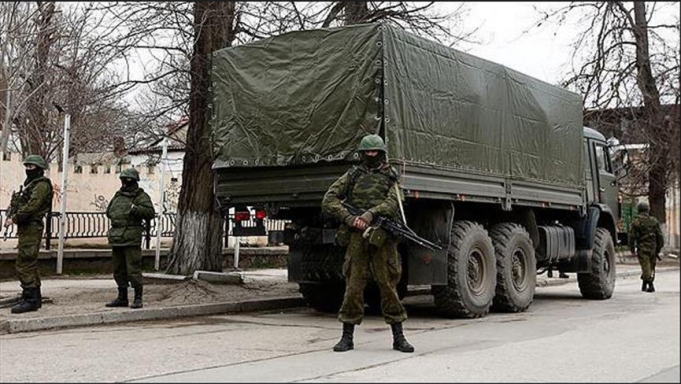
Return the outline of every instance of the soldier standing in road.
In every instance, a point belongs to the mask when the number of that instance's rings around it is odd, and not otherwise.
[[[381,236],[386,240],[381,244],[373,244],[362,236],[364,232],[378,216],[399,220],[399,203],[400,196],[397,183],[398,173],[387,163],[387,150],[382,138],[377,135],[367,135],[362,140],[358,149],[362,156],[362,164],[354,167],[334,182],[325,195],[322,204],[323,210],[342,221],[337,240],[340,245],[347,246],[343,271],[346,281],[346,288],[343,303],[339,313],[339,319],[343,324],[342,339],[332,348],[338,352],[354,349],[353,338],[354,326],[361,323],[364,313],[363,291],[371,278],[375,279],[380,290],[381,298],[381,309],[386,322],[391,325],[393,336],[393,349],[405,352],[413,352],[414,348],[404,337],[402,324],[407,318],[406,311],[400,301],[396,288],[401,276],[402,270],[400,257],[397,251],[397,239],[387,236]],[[365,211],[361,216],[353,216],[340,204],[344,200]]]
[[[122,186],[110,202],[107,209],[107,216],[111,222],[111,227],[108,234],[108,239],[112,249],[114,277],[118,287],[118,297],[105,305],[109,307],[125,307],[129,306],[128,295],[128,284],[132,285],[134,292],[134,300],[130,308],[142,308],[143,287],[141,271],[142,265],[141,242],[144,229],[144,221],[152,219],[155,215],[155,211],[148,194],[138,186],[139,173],[133,168],[122,170],[120,177]]]
[[[6,227],[16,223],[18,230],[18,254],[15,267],[22,289],[22,295],[19,303],[11,308],[11,313],[17,314],[36,310],[41,307],[42,298],[40,290],[41,284],[38,266],[39,247],[44,228],[43,218],[51,210],[52,204],[53,188],[50,179],[44,176],[44,172],[48,167],[47,163],[41,155],[29,155],[24,162],[26,178],[23,184],[23,190],[9,210],[14,213],[9,216],[4,225]]]
[[[653,283],[655,276],[656,259],[664,244],[664,240],[659,223],[656,218],[649,215],[649,205],[643,202],[638,204],[638,210],[639,216],[632,221],[630,229],[630,248],[633,255],[637,256],[642,270],[642,291],[647,292],[656,292]]]

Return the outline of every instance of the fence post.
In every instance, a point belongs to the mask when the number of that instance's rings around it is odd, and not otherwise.
[[[150,233],[151,229],[151,221],[149,220],[145,220],[145,237],[146,249],[150,249],[150,241],[151,237]],[[159,224],[157,223],[156,223],[157,225]]]
[[[52,223],[52,215],[53,217],[51,210],[49,211],[46,217],[46,237],[45,248],[46,250],[50,250],[51,239]]]
[[[228,213],[225,217],[224,224],[225,222],[224,229],[224,241],[223,248],[228,248],[229,234],[229,228],[230,220],[229,215]]]

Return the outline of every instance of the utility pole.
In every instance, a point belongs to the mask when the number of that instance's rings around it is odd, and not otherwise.
[[[160,270],[160,252],[162,228],[161,227],[161,222],[163,215],[163,204],[165,192],[165,165],[167,161],[167,155],[168,139],[169,138],[165,137],[162,142],[162,154],[160,164],[161,162],[161,173],[159,189],[158,211],[156,221],[156,242],[155,265],[155,270]]]
[[[63,141],[62,168],[62,173],[60,195],[60,205],[59,228],[59,238],[57,264],[56,274],[62,274],[62,272],[64,245],[64,239],[66,228],[66,197],[68,166],[70,136],[70,122],[71,118],[70,114],[65,114]],[[62,113],[64,111],[56,105],[55,105]]]

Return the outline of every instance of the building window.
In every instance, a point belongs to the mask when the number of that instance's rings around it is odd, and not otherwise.
[[[149,165],[147,167],[147,173],[150,174],[154,174],[155,166]]]
[[[117,164],[115,168],[115,173],[117,174],[121,173],[122,169],[122,165],[121,164]]]
[[[11,159],[11,152],[7,151],[5,152],[3,152],[3,160],[6,161],[10,161]]]
[[[108,165],[104,167],[104,173],[106,174],[110,174],[111,172],[111,167],[112,166]]]
[[[83,173],[82,172],[82,166],[80,165],[75,165],[74,168],[74,173],[79,174]]]
[[[98,172],[98,166],[96,165],[91,165],[90,168],[90,173],[93,174],[97,174]]]

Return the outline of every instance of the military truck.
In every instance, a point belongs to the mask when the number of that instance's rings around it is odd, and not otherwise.
[[[345,251],[334,243],[338,221],[321,213],[320,203],[327,188],[359,158],[355,149],[363,136],[373,132],[383,137],[388,147],[390,162],[400,174],[406,225],[422,237],[443,246],[437,252],[407,241],[399,244],[405,272],[399,290],[402,297],[410,285],[430,285],[435,304],[446,317],[480,317],[492,310],[514,312],[526,310],[532,302],[538,273],[576,273],[581,294],[588,299],[609,299],[615,287],[615,247],[619,215],[616,174],[606,139],[596,131],[582,126],[582,97],[513,70],[417,36],[387,22],[289,33],[250,44],[218,50],[212,56],[210,121],[215,145],[215,193],[223,213],[235,208],[234,236],[265,235],[264,219],[288,220],[281,239],[289,246],[288,273],[310,305],[320,310],[337,310],[345,291],[341,268]],[[369,288],[365,295],[370,307],[378,305],[376,290]]]

